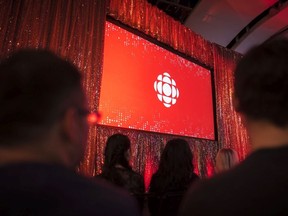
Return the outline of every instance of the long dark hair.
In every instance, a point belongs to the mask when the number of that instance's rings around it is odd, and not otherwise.
[[[185,189],[185,187],[189,184],[191,180],[191,176],[193,175],[194,167],[192,162],[193,160],[193,156],[190,148],[188,142],[183,139],[177,138],[179,139],[173,139],[168,141],[161,155],[158,171],[155,173],[155,177],[159,179],[159,183],[158,187],[164,190],[169,187],[181,189],[181,188]]]
[[[130,149],[130,140],[126,135],[120,134],[114,134],[107,139],[104,155],[105,159],[104,160],[103,173],[111,171],[111,169],[115,168],[115,165],[120,165],[125,168],[131,170],[132,170],[131,165],[130,167],[129,162],[127,159],[126,155]]]

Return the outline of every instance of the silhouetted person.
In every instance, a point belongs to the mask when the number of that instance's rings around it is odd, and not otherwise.
[[[125,189],[133,196],[138,200],[140,208],[143,208],[143,204],[145,188],[144,183],[143,177],[139,174],[133,171],[129,163],[131,151],[131,147],[130,140],[126,135],[120,134],[114,134],[107,139],[104,155],[105,159],[104,160],[104,164],[102,169],[102,173],[98,176],[112,183],[117,186]]]
[[[172,216],[177,215],[179,205],[185,192],[192,183],[199,178],[194,172],[193,160],[193,156],[189,146],[187,142],[183,139],[173,139],[168,141],[161,155],[158,171],[157,169],[156,173],[152,177],[150,184],[149,191],[148,204],[151,216]]]
[[[288,90],[288,40],[279,40],[265,43],[250,50],[240,61],[235,72],[235,110],[241,114],[249,135],[253,151],[245,160],[231,170],[218,175],[192,188],[186,198],[180,216],[196,215],[219,215],[223,216],[227,215],[231,216],[256,215],[288,215],[288,203],[287,199],[288,189]]]
[[[239,159],[238,154],[234,149],[228,148],[223,148],[219,150],[216,157],[216,164],[215,169],[216,173],[218,173],[229,170],[230,169],[239,163]]]
[[[0,66],[0,200],[0,215],[108,215],[137,215],[135,204],[128,195],[101,182],[92,182],[74,172],[75,167],[82,158],[86,141],[88,129],[87,119],[88,110],[81,84],[81,75],[75,66],[47,51],[35,50],[22,50],[1,61]]]

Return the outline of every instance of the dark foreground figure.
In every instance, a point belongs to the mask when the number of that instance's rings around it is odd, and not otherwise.
[[[288,201],[287,197],[288,191],[288,94],[288,40],[278,40],[269,42],[252,49],[240,62],[237,67],[235,73],[235,108],[241,115],[249,134],[253,151],[251,155],[244,161],[234,168],[209,180],[203,182],[190,189],[182,207],[180,215],[185,216],[191,215],[195,216],[200,215],[231,215],[235,216],[239,215],[288,215]]]
[[[134,201],[127,194],[112,187],[100,181],[91,181],[75,173],[75,167],[83,157],[88,130],[87,116],[88,112],[84,94],[81,85],[81,76],[79,72],[74,66],[51,53],[47,51],[23,50],[13,55],[9,58],[1,61],[0,66],[0,189],[0,215],[18,216],[35,215],[107,215],[111,216],[122,215],[138,215],[138,210]]]

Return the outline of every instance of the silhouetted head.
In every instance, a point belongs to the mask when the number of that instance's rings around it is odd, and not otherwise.
[[[193,162],[192,164],[193,158],[189,145],[186,140],[178,138],[177,139],[173,139],[168,141],[161,155],[160,159],[159,168],[157,172],[160,175],[166,176],[172,179],[178,179],[189,178],[194,169]]]
[[[125,135],[121,134],[114,134],[107,139],[104,156],[105,156],[104,165],[104,169],[107,168],[112,168],[116,166],[116,165],[120,165],[124,167],[125,168],[131,169],[130,164],[129,166],[130,148],[130,142],[129,138]]]
[[[235,71],[235,107],[237,111],[245,115],[248,119],[256,121],[267,121],[279,127],[286,127],[288,123],[288,63],[287,59],[288,47],[288,40],[282,39],[268,42],[251,49],[240,61]]]
[[[35,155],[40,152],[39,159],[46,157],[44,160],[49,160],[62,163],[68,166],[73,166],[78,163],[82,156],[84,143],[86,143],[87,133],[88,128],[86,120],[87,109],[85,99],[81,85],[81,75],[75,66],[52,53],[44,50],[21,50],[2,60],[0,66],[0,149],[10,151],[11,156],[14,151],[25,150],[26,153],[31,152],[30,156]]]
[[[216,157],[216,165],[215,170],[217,173],[228,170],[239,163],[239,160],[238,155],[236,151],[230,148],[223,148],[219,150]]]

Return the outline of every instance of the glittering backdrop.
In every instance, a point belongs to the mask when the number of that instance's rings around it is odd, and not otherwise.
[[[106,9],[105,0],[68,0],[64,1],[56,0],[0,0],[0,57],[20,48],[26,47],[47,48],[72,61],[80,68],[84,76],[83,85],[88,97],[89,107],[93,111],[98,108],[103,56],[103,44]],[[213,141],[190,138],[185,138],[189,143],[194,155],[194,162],[196,170],[202,177],[212,175],[215,155],[218,149],[222,147],[234,147],[239,153],[242,160],[248,152],[248,138],[239,118],[233,110],[231,99],[233,83],[233,68],[241,56],[220,46],[213,44],[194,33],[153,6],[149,4],[144,0],[110,0],[108,14],[114,18],[147,34],[194,58],[198,61],[214,70],[216,97],[216,106],[218,141]],[[91,177],[100,172],[103,159],[103,150],[107,137],[117,132],[125,133],[130,137],[132,144],[132,162],[133,168],[143,174],[147,186],[153,173],[157,168],[161,152],[166,142],[175,136],[101,126],[92,126],[89,131],[89,137],[84,159],[79,168],[80,172]]]
[[[37,48],[46,48],[72,61],[80,68],[84,75],[83,84],[85,90],[87,94],[90,110],[94,111],[97,107],[97,102],[99,95],[98,83],[100,79],[102,68],[103,53],[104,27],[106,15],[106,6],[104,0],[29,0],[0,0],[0,58],[20,48],[26,47]],[[82,173],[86,175],[93,175],[95,170],[96,144],[96,126],[90,128],[88,142],[84,159],[79,168]]]
[[[232,51],[219,46],[214,45],[214,69],[215,79],[216,99],[218,130],[218,135],[219,147],[230,147],[235,149],[239,154],[241,161],[246,156],[250,149],[249,147],[247,131],[245,129],[241,121],[240,116],[236,114],[233,108],[232,102],[233,88],[233,80],[234,82],[233,70],[235,66],[235,62],[239,61],[240,55]]]

